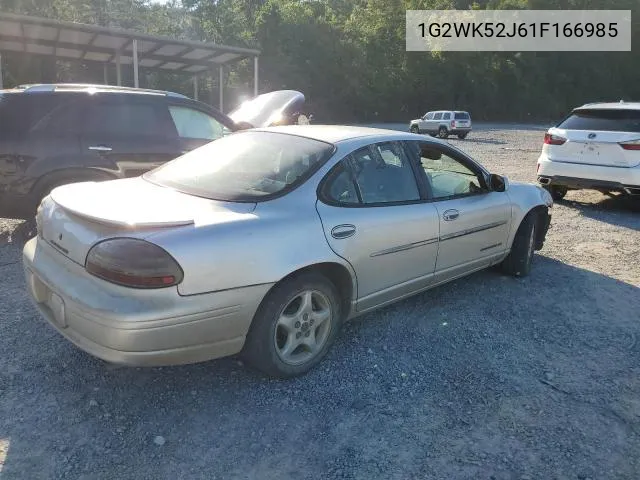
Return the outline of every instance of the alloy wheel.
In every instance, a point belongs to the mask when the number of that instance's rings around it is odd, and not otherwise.
[[[322,293],[316,290],[306,290],[299,293],[289,301],[280,314],[276,324],[274,339],[277,354],[283,362],[292,365],[299,365],[308,362],[321,352],[329,337],[331,326],[332,312],[330,300]]]

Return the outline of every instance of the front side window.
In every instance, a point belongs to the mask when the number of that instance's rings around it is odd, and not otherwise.
[[[433,112],[429,112],[425,115],[424,119],[426,120],[430,120],[433,119],[434,114]]]
[[[482,187],[479,175],[468,167],[458,160],[440,150],[437,146],[426,144],[418,144],[420,159],[420,163],[426,175],[428,185],[434,199],[440,199],[477,194],[485,191]]]
[[[211,142],[149,172],[142,177],[147,180],[189,194],[224,201],[257,201],[267,199],[297,187],[313,174],[333,153],[334,145],[303,137],[273,132],[242,131]]]
[[[387,142],[358,150],[351,155],[351,169],[363,203],[368,204],[379,204],[414,201],[420,200],[420,195],[412,168],[400,145],[394,142]]]
[[[441,112],[434,114],[434,120],[441,120],[442,118],[442,114]]]
[[[84,132],[90,134],[99,134],[105,136],[111,135],[132,137],[139,136],[161,136],[167,133],[167,129],[160,111],[154,105],[134,102],[117,101],[119,102],[99,102],[90,106],[85,119]]]
[[[214,118],[200,111],[191,108],[179,106],[169,106],[170,113],[178,134],[181,138],[215,140],[223,136],[225,129],[223,125]]]

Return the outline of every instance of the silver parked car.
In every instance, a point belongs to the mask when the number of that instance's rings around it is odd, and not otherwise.
[[[472,122],[469,113],[465,111],[432,111],[427,113],[420,118],[411,120],[409,128],[412,133],[427,133],[433,136],[437,135],[440,138],[446,139],[451,135],[457,135],[459,139],[465,139],[472,129]]]
[[[344,320],[498,263],[507,274],[528,275],[534,251],[542,247],[550,221],[551,196],[537,185],[509,183],[505,177],[490,173],[460,150],[440,140],[402,132],[351,127],[309,125],[253,129],[234,133],[195,150],[140,177],[99,183],[78,183],[57,188],[42,202],[37,217],[37,236],[24,246],[23,258],[29,292],[42,315],[67,339],[91,354],[111,362],[133,365],[164,365],[190,363],[241,353],[247,362],[270,375],[285,377],[305,373],[326,355]]]

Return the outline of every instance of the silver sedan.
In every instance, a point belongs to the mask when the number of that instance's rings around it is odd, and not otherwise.
[[[41,203],[37,217],[37,236],[24,245],[23,258],[28,290],[43,317],[66,338],[89,353],[109,362],[132,365],[171,365],[197,362],[241,353],[249,364],[272,376],[287,377],[305,373],[325,356],[344,321],[478,270],[498,265],[505,273],[518,276],[529,274],[534,251],[542,248],[550,221],[551,196],[537,185],[511,183],[504,177],[487,171],[465,153],[444,141],[405,132],[338,126],[291,126],[246,130],[209,143],[140,177],[99,183],[78,183],[57,188]]]

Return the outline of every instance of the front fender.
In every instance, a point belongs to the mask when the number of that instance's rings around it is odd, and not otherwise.
[[[529,212],[536,208],[540,207],[547,210],[553,207],[553,200],[550,194],[538,185],[530,183],[511,182],[507,191],[511,202],[512,218],[512,227],[509,234],[508,245],[512,245],[517,231],[522,221]]]

